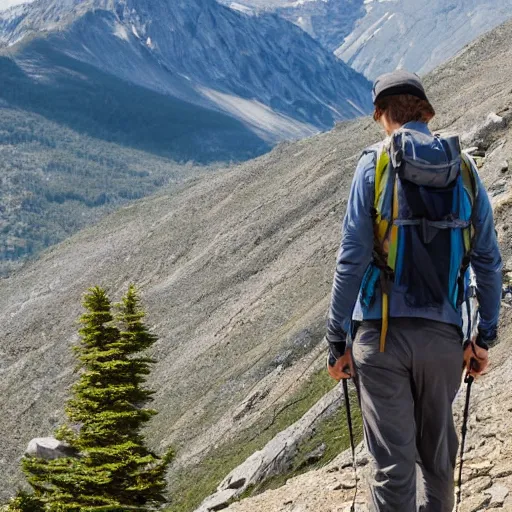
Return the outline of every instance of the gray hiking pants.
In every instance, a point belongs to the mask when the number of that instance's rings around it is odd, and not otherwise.
[[[428,320],[407,318],[390,320],[385,353],[379,352],[380,322],[364,322],[358,332],[353,344],[353,356],[357,374],[366,444],[376,463],[375,480],[372,484],[372,499],[375,512],[414,512],[418,510],[416,481],[416,462],[421,467],[425,485],[426,505],[420,509],[425,512],[452,512],[454,501],[454,471],[458,447],[458,440],[453,421],[452,403],[461,384],[463,357],[460,334],[455,326]]]

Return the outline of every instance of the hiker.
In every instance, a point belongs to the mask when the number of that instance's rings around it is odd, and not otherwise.
[[[470,157],[461,151],[458,138],[434,136],[427,127],[435,113],[418,75],[401,70],[379,76],[373,87],[374,117],[388,135],[385,141],[365,150],[357,166],[347,207],[335,274],[326,336],[329,346],[328,371],[335,380],[355,377],[361,406],[366,444],[376,463],[375,476],[371,489],[374,510],[381,512],[415,512],[418,508],[416,489],[416,462],[421,468],[425,484],[426,512],[451,512],[454,504],[454,473],[458,443],[452,412],[452,403],[460,386],[463,368],[477,378],[488,366],[488,347],[496,340],[501,294],[501,261],[489,198],[479,178],[476,166]],[[479,303],[478,333],[463,346],[461,307],[465,297],[469,263],[475,273]]]

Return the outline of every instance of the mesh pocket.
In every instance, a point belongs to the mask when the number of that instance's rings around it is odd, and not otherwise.
[[[403,228],[400,252],[404,251],[400,256],[400,271],[396,278],[399,285],[405,289],[405,301],[408,306],[414,308],[439,307],[443,305],[448,294],[450,274],[450,230],[443,230],[438,232],[428,245],[422,241],[418,226],[408,226]]]

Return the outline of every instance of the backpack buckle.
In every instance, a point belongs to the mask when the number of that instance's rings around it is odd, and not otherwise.
[[[439,230],[437,227],[433,226],[431,222],[425,217],[421,219],[420,224],[422,236],[423,243],[427,245],[431,243],[437,234]]]

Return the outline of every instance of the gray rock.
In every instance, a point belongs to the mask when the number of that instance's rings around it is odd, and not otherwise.
[[[494,182],[492,186],[489,188],[489,192],[492,197],[494,197],[506,191],[508,186],[508,180],[507,180],[503,178]]]
[[[315,462],[321,459],[325,453],[327,447],[325,443],[322,443],[322,444],[312,451],[305,456],[305,462],[306,464],[310,464]]]
[[[490,477],[494,479],[500,478],[504,478],[512,475],[512,464],[508,461],[500,461],[489,473]]]
[[[460,512],[477,512],[487,507],[490,501],[490,496],[481,494],[478,494],[465,499],[462,503],[460,507]]]
[[[481,493],[481,492],[486,490],[490,488],[493,484],[492,479],[488,476],[483,476],[485,477],[480,477],[470,481],[468,484],[463,486],[463,492],[464,496],[470,496]]]
[[[217,493],[207,498],[200,506],[195,512],[212,512],[220,510],[226,508],[229,502],[236,494],[236,490],[232,489],[224,489],[226,490]]]
[[[509,494],[508,488],[504,486],[499,484],[495,484],[489,489],[484,493],[490,494],[491,498],[489,504],[489,508],[493,508],[502,507],[506,498]]]
[[[494,466],[493,462],[486,460],[482,460],[484,461],[468,464],[466,464],[466,468],[471,471],[470,479],[476,478],[482,476],[488,475]]]
[[[461,138],[462,142],[467,145],[476,146],[487,149],[493,143],[493,135],[498,131],[506,127],[506,119],[493,112],[490,112],[484,122],[473,127],[470,131],[463,134]]]
[[[52,437],[48,437],[46,438],[36,438],[30,441],[27,447],[25,454],[26,456],[39,458],[47,460],[52,460],[60,458],[77,456],[77,451],[67,444],[60,441]]]
[[[259,483],[272,476],[286,470],[293,456],[300,441],[308,436],[317,422],[334,411],[342,399],[339,386],[337,386],[316,403],[301,419],[277,435],[261,450],[254,453],[243,463],[232,471],[221,483],[216,492],[205,501],[196,512],[206,512],[213,509],[205,508],[207,504],[225,502],[241,494],[250,486]],[[318,448],[325,451],[325,444]],[[318,452],[315,456],[321,456]],[[229,496],[226,501],[225,496]]]

